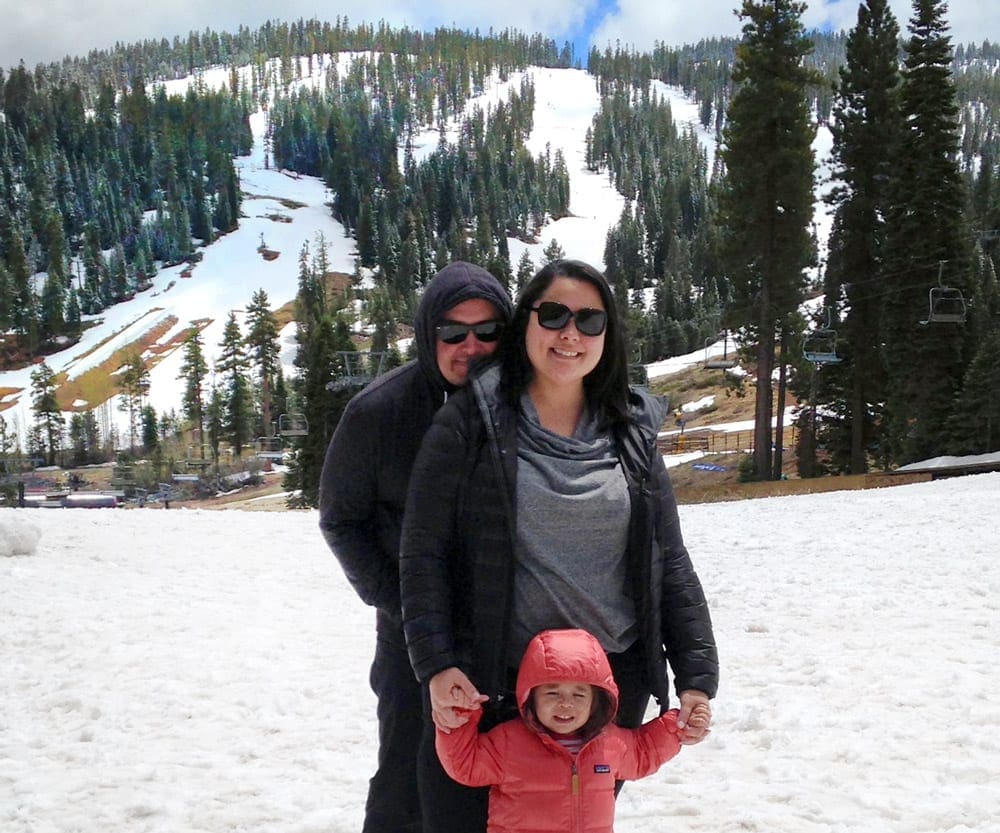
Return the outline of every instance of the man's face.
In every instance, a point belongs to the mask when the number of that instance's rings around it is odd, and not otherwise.
[[[436,357],[438,368],[446,380],[452,385],[461,386],[466,384],[470,362],[482,356],[492,354],[498,346],[498,340],[488,341],[480,341],[474,331],[469,331],[461,342],[454,344],[443,342],[440,334],[436,332]],[[438,327],[449,324],[470,325],[503,320],[501,315],[494,305],[484,299],[473,299],[459,303],[450,309],[438,323]]]

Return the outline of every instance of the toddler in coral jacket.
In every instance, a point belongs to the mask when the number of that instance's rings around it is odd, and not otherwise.
[[[574,831],[609,833],[613,831],[616,780],[636,780],[652,773],[681,750],[676,710],[670,711],[636,729],[624,729],[611,723],[617,708],[618,690],[604,650],[594,636],[583,630],[547,630],[536,635],[528,645],[520,666],[515,690],[521,718],[507,721],[482,734],[476,729],[483,710],[470,711],[470,721],[456,730],[436,732],[436,750],[445,770],[454,780],[469,786],[490,786],[488,833],[538,833]],[[691,724],[708,720],[698,707],[691,713]]]

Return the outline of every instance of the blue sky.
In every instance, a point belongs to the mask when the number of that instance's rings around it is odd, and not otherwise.
[[[569,39],[573,43],[575,55],[585,67],[586,57],[589,52],[591,44],[591,37],[603,20],[613,15],[616,8],[615,0],[600,0],[597,4],[588,8],[582,21],[570,34]]]
[[[541,32],[561,45],[569,39],[583,60],[591,42],[602,48],[617,41],[645,51],[657,42],[679,45],[714,36],[738,36],[740,27],[734,12],[740,0],[593,0],[548,0],[544,3],[501,4],[491,0],[390,0],[373,7],[369,0],[343,0],[335,5],[308,0],[285,0],[280,5],[266,0],[172,0],[170,4],[139,3],[134,0],[99,0],[85,4],[75,0],[0,0],[0,67],[7,69],[23,59],[28,67],[69,55],[85,55],[89,50],[111,48],[115,43],[183,36],[193,30],[233,31],[241,25],[255,28],[270,19],[332,18],[344,14],[352,21],[386,22],[426,30],[453,25],[483,32],[513,27],[530,33]],[[1000,3],[995,0],[949,0],[948,18],[954,43],[1000,41]],[[857,18],[857,3],[840,0],[809,0],[803,20],[807,27],[850,29]],[[904,32],[912,11],[910,0],[889,0]]]

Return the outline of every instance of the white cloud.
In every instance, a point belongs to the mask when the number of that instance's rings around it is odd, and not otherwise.
[[[698,3],[670,1],[650,6],[642,0],[622,0],[617,12],[605,18],[596,29],[592,41],[600,49],[620,42],[624,46],[630,45],[640,50],[650,49],[657,42],[673,45],[695,43],[701,39],[716,36],[739,36],[739,21],[733,12],[734,4],[729,0],[704,0]]]
[[[183,37],[192,31],[234,31],[241,25],[255,29],[268,20],[323,19],[333,21],[339,15],[355,23],[384,20],[394,27],[404,25],[424,31],[451,25],[484,33],[512,28],[531,33],[540,32],[559,43],[578,35],[595,8],[608,2],[555,0],[545,3],[505,4],[451,0],[433,3],[399,0],[377,7],[377,19],[369,1],[345,0],[334,8],[311,0],[288,0],[280,5],[260,0],[220,0],[211,4],[186,0],[160,5],[138,3],[133,0],[110,0],[95,4],[81,4],[73,0],[0,0],[0,68],[15,67],[21,58],[29,68],[41,61],[57,60],[66,55],[86,55],[91,49],[109,49],[117,42],[128,43],[146,39]],[[664,0],[653,5],[643,0],[623,0],[594,27],[592,42],[602,48],[617,41],[647,50],[657,41],[674,46],[714,36],[739,37],[741,24],[733,11],[741,5],[735,0]],[[1000,3],[975,0],[950,0],[948,17],[955,44],[1000,39]],[[857,3],[820,0],[808,4],[803,20],[807,27],[830,25],[835,29],[850,29],[857,20]],[[890,0],[903,33],[912,12],[912,4],[904,0]]]
[[[453,0],[428,4],[410,0],[399,0],[373,8],[370,2],[346,0],[333,7],[305,0],[292,0],[278,5],[260,0],[223,0],[207,5],[199,0],[184,0],[162,5],[139,6],[132,0],[111,0],[95,5],[77,3],[73,0],[41,0],[32,4],[17,0],[0,0],[0,18],[5,22],[0,32],[0,67],[9,68],[23,59],[29,68],[41,61],[59,60],[66,55],[86,55],[91,49],[108,49],[119,41],[124,43],[150,39],[183,37],[193,30],[234,31],[241,25],[254,29],[269,20],[291,21],[314,18],[334,22],[338,16],[347,18],[352,24],[385,21],[395,28],[404,25],[423,31],[450,26],[487,33],[491,27],[497,32],[511,27],[529,33],[540,32],[560,41],[580,28],[594,1],[553,0],[543,4],[520,4],[472,3]]]
[[[595,8],[608,4],[597,0],[551,0],[545,3],[504,4],[447,0],[428,4],[412,0],[396,0],[374,9],[368,1],[346,0],[333,7],[310,0],[289,0],[279,5],[261,0],[220,0],[211,4],[186,0],[159,5],[140,5],[131,0],[109,0],[96,4],[81,4],[73,0],[0,0],[0,67],[9,68],[23,59],[28,67],[68,55],[85,55],[92,49],[110,49],[115,43],[186,36],[192,30],[234,31],[241,25],[254,29],[269,20],[325,19],[333,22],[339,14],[353,23],[385,21],[394,27],[405,25],[423,31],[449,25],[484,33],[512,28],[529,33],[540,32],[559,44],[578,35]],[[617,41],[647,50],[657,41],[676,46],[714,36],[739,36],[740,24],[733,11],[741,4],[735,0],[663,0],[655,5],[642,0],[621,0],[614,11],[596,24],[592,41],[600,47]],[[1000,39],[1000,3],[975,0],[950,0],[948,16],[955,44]],[[803,19],[807,27],[829,25],[836,29],[853,28],[857,13],[857,3],[822,0],[809,3]],[[913,7],[905,0],[890,2],[904,32]]]
[[[739,37],[742,25],[734,11],[742,5],[732,0],[702,0],[696,3],[689,0],[667,0],[651,6],[643,0],[621,0],[616,11],[604,18],[595,30],[593,41],[599,48],[618,42],[643,50],[650,49],[657,41],[673,46],[690,43],[714,36]],[[996,42],[1000,37],[1000,3],[981,4],[976,0],[950,0],[947,16],[953,43],[981,42],[984,38]],[[820,0],[808,3],[802,20],[806,29],[827,28],[835,31],[852,29],[857,22],[858,3]],[[904,0],[891,0],[890,5],[905,37],[908,22],[912,14],[912,4]]]

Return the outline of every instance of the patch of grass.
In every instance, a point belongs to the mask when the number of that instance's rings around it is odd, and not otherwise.
[[[77,412],[89,410],[119,394],[117,372],[136,354],[142,355],[147,369],[154,367],[160,360],[182,344],[193,328],[187,328],[165,344],[157,344],[158,340],[177,324],[177,318],[170,316],[135,340],[121,348],[99,365],[70,380],[65,373],[58,374],[54,380],[57,384],[56,397],[61,410]],[[207,325],[208,320],[204,319],[200,322],[193,322],[199,329]],[[83,400],[83,405],[73,404]]]
[[[244,192],[243,196],[245,200],[273,200],[289,210],[293,210],[307,207],[307,204],[292,199],[252,193],[253,192]]]
[[[112,339],[116,337],[123,329],[118,329],[108,335],[89,349],[78,355],[72,357],[71,362],[75,362],[85,358],[108,343]],[[162,308],[154,307],[144,312],[125,327],[130,326],[137,321],[148,315],[160,312]]]
[[[24,390],[21,388],[0,387],[0,412],[11,408],[16,404],[17,400],[12,398],[11,400],[6,403],[2,401],[13,394],[19,394]]]

